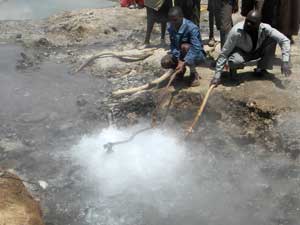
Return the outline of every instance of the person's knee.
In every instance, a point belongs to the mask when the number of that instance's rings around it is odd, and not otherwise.
[[[243,67],[243,63],[239,61],[233,59],[229,59],[228,62],[228,64],[229,68],[234,69],[244,68]]]
[[[182,43],[184,44],[181,44],[181,50],[184,55],[187,54],[187,53],[191,47],[191,44],[186,43]]]
[[[169,55],[164,56],[161,60],[161,66],[166,69],[174,67],[173,66],[174,62],[171,56]]]
[[[234,52],[233,54],[229,56],[228,61],[228,66],[233,69],[239,69],[244,68],[246,60],[242,53],[238,52]]]

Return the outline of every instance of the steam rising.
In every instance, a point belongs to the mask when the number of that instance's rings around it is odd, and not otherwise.
[[[137,188],[152,189],[164,184],[167,180],[174,179],[176,172],[182,164],[185,158],[186,151],[185,147],[181,144],[173,137],[162,130],[154,130],[138,135],[133,141],[123,145],[115,146],[113,153],[107,154],[103,146],[105,143],[127,139],[132,133],[142,127],[136,127],[126,130],[118,130],[114,128],[109,128],[104,130],[99,134],[95,134],[92,136],[84,136],[76,148],[78,149],[77,155],[86,166],[90,175],[98,178],[105,193],[116,192],[118,193],[131,188]]]
[[[109,128],[90,136],[83,137],[73,149],[75,158],[85,169],[84,173],[89,183],[102,196],[96,200],[104,202],[105,207],[99,207],[97,201],[88,214],[85,221],[91,224],[151,224],[194,225],[202,224],[247,225],[278,224],[273,222],[280,221],[280,216],[284,215],[281,203],[276,200],[280,196],[289,195],[292,189],[284,190],[275,178],[267,178],[262,172],[273,166],[287,168],[288,163],[281,159],[279,166],[277,160],[270,162],[258,161],[245,155],[236,153],[234,158],[218,157],[212,154],[200,144],[188,147],[168,130],[154,130],[138,135],[133,142],[123,145],[117,146],[113,154],[106,154],[103,145],[107,142],[126,139],[130,134],[140,128],[141,126],[122,130]],[[297,184],[289,181],[289,186],[297,188]]]

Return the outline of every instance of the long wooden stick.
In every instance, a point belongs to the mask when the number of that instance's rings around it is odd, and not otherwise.
[[[102,52],[91,57],[84,62],[79,68],[75,70],[75,73],[81,72],[80,71],[91,63],[98,58],[103,57],[115,57],[121,60],[125,60],[133,62],[137,61],[141,61],[149,57],[154,54],[154,49],[148,49],[146,50],[142,50],[141,53],[137,54],[137,53],[135,54],[129,51],[119,52]]]
[[[159,97],[159,101],[157,105],[152,113],[152,117],[151,126],[154,127],[156,126],[157,115],[159,110],[163,103],[167,94],[169,88],[172,83],[180,72],[181,71],[175,71],[171,76],[168,83],[165,87],[160,90],[158,95]],[[172,97],[169,102],[167,109],[169,109],[170,106],[172,101],[173,97]],[[168,110],[166,111],[168,112]]]
[[[127,89],[123,90],[119,90],[112,93],[113,96],[118,96],[127,94],[131,94],[135,93],[139,91],[145,90],[151,88],[160,83],[166,80],[171,77],[174,72],[174,70],[172,69],[170,69],[160,77],[152,81],[147,84],[137,87]]]
[[[211,85],[206,94],[204,99],[199,108],[191,126],[188,128],[185,138],[189,137],[189,136],[193,131],[194,128],[196,124],[200,118],[202,114],[207,103],[209,97],[212,91],[215,87],[215,85]]]

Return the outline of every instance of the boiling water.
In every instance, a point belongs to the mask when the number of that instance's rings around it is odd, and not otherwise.
[[[176,177],[176,172],[180,167],[185,158],[186,150],[184,146],[170,134],[166,134],[164,130],[151,130],[139,135],[131,142],[121,145],[115,146],[112,153],[108,154],[102,146],[108,142],[118,141],[127,139],[133,132],[143,127],[139,126],[130,129],[122,130],[118,130],[111,127],[91,136],[84,136],[75,149],[77,158],[85,165],[90,176],[97,178],[101,184],[101,190],[107,194],[120,193],[126,190],[139,188],[148,189],[153,189],[157,188],[165,182]]]
[[[82,188],[86,190],[83,202],[89,205],[89,209],[84,217],[87,224],[107,224],[111,225],[128,224],[151,224],[196,225],[203,224],[214,225],[218,224],[231,225],[252,225],[271,224],[275,221],[279,221],[278,215],[284,215],[285,202],[280,203],[281,196],[290,195],[289,191],[297,187],[296,181],[289,179],[285,181],[272,177],[265,176],[262,172],[267,168],[284,168],[288,165],[287,161],[275,159],[265,161],[252,158],[236,152],[235,156],[229,157],[217,157],[199,143],[193,146],[187,146],[168,130],[153,130],[139,135],[130,143],[114,147],[114,153],[107,154],[103,146],[107,142],[126,139],[135,131],[144,126],[141,126],[120,130],[112,127],[91,135],[83,137],[71,150],[76,164],[80,164],[83,176],[80,181]],[[289,189],[285,187],[284,182],[289,183]],[[229,146],[220,146],[221,149]],[[230,148],[236,148],[232,144]]]

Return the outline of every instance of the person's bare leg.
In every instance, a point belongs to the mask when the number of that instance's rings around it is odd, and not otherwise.
[[[166,30],[167,24],[166,22],[162,22],[161,25],[161,36],[160,43],[161,45],[165,45],[166,44],[165,39]]]
[[[209,39],[208,46],[213,47],[215,45],[214,32],[214,18],[215,16],[213,10],[210,10],[209,13]]]
[[[151,12],[151,10],[154,10],[147,7],[147,27],[145,40],[144,44],[149,45],[150,43],[150,39],[151,35],[154,25],[155,21],[154,17],[154,13]]]

